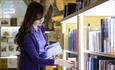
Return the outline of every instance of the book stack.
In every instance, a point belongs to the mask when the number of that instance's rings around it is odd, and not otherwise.
[[[115,41],[115,17],[107,17],[109,18],[104,18],[100,20],[101,24],[100,22],[100,28],[97,30],[96,30],[89,28],[88,31],[88,45],[87,49],[90,51],[97,52],[103,52],[105,54],[110,54],[115,55],[115,43],[114,45]],[[87,60],[86,67],[87,70],[115,70],[115,58],[112,58],[103,56],[99,56],[89,55]]]
[[[78,52],[78,33],[77,29],[73,29],[69,32],[68,41],[69,39],[68,43],[69,41],[68,46],[69,44],[68,49],[68,50],[74,52]],[[76,57],[76,55],[70,54],[69,53],[69,57]]]
[[[105,18],[100,20],[101,24],[99,25],[101,25],[99,29],[98,30],[94,30],[90,29],[88,31],[88,45],[87,49],[90,51],[102,52],[111,54],[115,54],[115,43],[114,45],[115,41],[115,18],[113,17],[108,17],[110,18]]]
[[[89,57],[86,64],[86,70],[115,70],[115,59],[113,58],[106,57],[98,56],[89,56]]]
[[[66,3],[68,4],[63,7],[65,7],[64,10],[64,17],[65,17],[77,11],[79,11],[79,10],[88,6],[91,4],[95,3],[97,0],[76,0],[76,2],[74,3]]]
[[[108,17],[110,18],[101,19],[101,36],[102,48],[102,52],[108,53],[115,54],[114,51],[115,53],[115,43],[114,45],[115,41],[115,18],[113,17]]]
[[[77,29],[74,29],[70,31],[69,34],[69,51],[76,51],[77,53],[78,49],[78,39],[77,36],[78,38],[77,34],[78,36],[77,32],[78,33]]]
[[[90,30],[88,33],[88,50],[92,51],[101,52],[101,48],[102,50],[101,45],[101,37],[100,39],[101,35],[101,32],[98,30]]]

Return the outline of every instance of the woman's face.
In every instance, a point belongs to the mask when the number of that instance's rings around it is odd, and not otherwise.
[[[38,19],[34,21],[34,25],[39,26],[41,26],[44,21],[44,17],[43,16],[40,20],[38,17]]]

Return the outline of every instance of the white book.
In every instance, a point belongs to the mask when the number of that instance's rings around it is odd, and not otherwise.
[[[114,65],[111,65],[111,69],[109,70],[114,70]]]
[[[108,41],[104,40],[104,53],[108,53],[106,52],[107,48],[107,42]]]
[[[110,44],[111,43],[107,42],[108,47],[107,48],[107,53],[111,54],[109,53],[111,53],[111,49]]]
[[[89,59],[89,68],[88,66],[89,70],[91,70],[91,62],[92,58],[90,56]]]
[[[96,44],[95,48],[98,53],[100,49],[100,43],[99,45],[100,41],[100,36],[99,38],[100,34],[99,36],[100,32],[97,31],[96,36]]]
[[[10,68],[17,68],[17,58],[8,58],[7,63],[7,67]]]
[[[111,53],[111,17],[108,17],[108,53]]]
[[[93,31],[89,31],[89,35],[88,39],[89,37],[88,42],[88,47],[90,51],[94,51],[94,38],[95,32]]]
[[[96,33],[94,33],[93,37],[92,41],[93,39],[93,46],[91,46],[95,49],[93,50],[96,51]]]
[[[89,37],[88,42],[88,47],[90,51],[97,51],[98,53],[99,49],[99,41],[100,43],[99,39],[100,37],[99,36],[99,32],[101,31],[95,30],[91,31],[89,31],[89,35],[88,39]]]
[[[114,46],[114,28],[113,19],[111,19],[111,52],[113,52]]]
[[[113,32],[113,42],[114,50],[113,51],[115,55],[115,18],[111,18],[113,19],[113,29],[114,27]]]

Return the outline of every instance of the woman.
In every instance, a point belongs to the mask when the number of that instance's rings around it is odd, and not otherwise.
[[[44,34],[44,29],[42,25],[42,24],[44,20],[43,15],[44,11],[43,10],[43,6],[36,2],[31,2],[33,3],[30,3],[27,9],[23,22],[19,30],[19,31],[16,36],[15,41],[19,46],[21,51],[20,56],[19,66],[19,70],[41,70],[40,67],[42,65],[59,65],[64,66],[64,65],[68,67],[72,67],[72,66],[71,62],[67,61],[64,61],[60,59],[45,59],[40,56],[41,54],[45,52],[45,51],[44,47],[45,48],[47,44],[47,41]]]

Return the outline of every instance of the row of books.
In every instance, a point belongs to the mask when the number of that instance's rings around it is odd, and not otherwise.
[[[69,3],[66,5],[65,6],[64,13],[64,17],[65,17],[77,11],[78,11],[83,8],[90,5],[91,4],[97,1],[98,0],[76,0],[76,2],[74,3]]]
[[[99,67],[100,65],[99,70],[115,70],[115,61],[113,60],[99,60]]]
[[[78,33],[77,29],[74,29],[70,31],[69,34],[69,51],[76,51],[77,53],[78,49]]]
[[[78,47],[78,30],[73,28],[71,29],[72,28],[68,29],[69,33],[68,31],[68,51],[67,49],[66,54],[67,58],[66,56],[67,60],[73,61],[74,65],[72,68],[67,68],[63,70],[78,70],[79,68],[79,59],[77,58],[79,58],[77,53],[79,48]]]
[[[88,33],[88,45],[87,49],[90,51],[102,52],[101,51],[102,47],[101,46],[101,32],[97,30],[90,30]]]
[[[99,29],[97,30],[93,30],[91,29],[92,28],[88,29],[88,48],[87,46],[88,50],[93,51],[101,52],[114,54],[115,52],[115,18],[113,17],[108,17],[110,18],[106,18],[99,20],[101,21],[100,25],[101,25]]]
[[[89,57],[86,64],[86,70],[115,70],[115,59],[114,58],[110,58],[98,56],[89,56]]]
[[[76,52],[77,53],[79,48],[78,47],[78,33],[77,29],[72,29],[69,33],[68,39],[69,43],[68,44],[68,50],[72,52]],[[78,57],[78,55],[76,55],[69,53],[69,57]]]
[[[102,52],[109,52],[113,54],[114,54],[115,50],[115,18],[113,17],[108,17],[110,18],[101,19],[101,35],[102,49],[103,47]],[[106,47],[105,49],[103,48]]]

